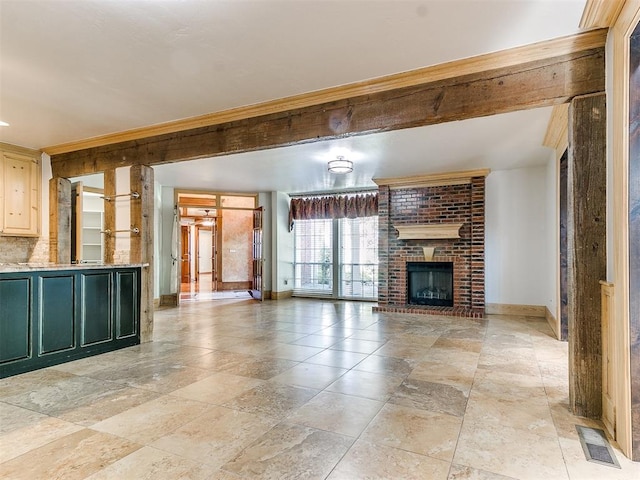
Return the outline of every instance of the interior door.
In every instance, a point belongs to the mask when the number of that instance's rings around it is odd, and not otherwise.
[[[82,263],[82,224],[83,220],[82,216],[83,208],[83,182],[75,182],[71,184],[71,263]]]
[[[190,236],[189,231],[190,227],[182,225],[181,228],[181,283],[190,283],[191,274],[191,270],[190,268],[191,264],[190,245]]]
[[[253,272],[252,283],[252,290],[249,292],[253,298],[261,301],[263,300],[262,293],[263,258],[262,241],[262,229],[263,207],[259,207],[253,210],[253,251],[252,268]]]

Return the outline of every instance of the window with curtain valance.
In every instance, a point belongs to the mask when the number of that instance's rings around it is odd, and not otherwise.
[[[303,220],[353,218],[374,216],[378,214],[378,197],[377,193],[346,196],[347,195],[333,196],[294,198],[291,201],[289,215],[289,231],[292,231],[295,220]]]

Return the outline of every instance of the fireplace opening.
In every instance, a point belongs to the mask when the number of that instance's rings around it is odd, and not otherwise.
[[[453,307],[453,262],[407,262],[407,294],[408,304],[413,305],[446,306]]]

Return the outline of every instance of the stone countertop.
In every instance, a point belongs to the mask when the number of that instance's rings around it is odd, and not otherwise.
[[[148,263],[142,264],[113,264],[91,263],[67,264],[41,263],[0,263],[0,274],[7,273],[37,271],[52,271],[75,270],[110,269],[120,268],[143,267],[147,267]]]

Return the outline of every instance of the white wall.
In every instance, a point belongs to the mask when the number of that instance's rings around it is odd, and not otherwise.
[[[49,237],[49,181],[52,177],[52,172],[50,156],[44,153],[41,155],[41,178],[42,182],[41,187],[41,237],[48,239]]]
[[[554,266],[549,260],[550,252],[547,229],[549,223],[546,217],[547,207],[547,166],[529,168],[495,171],[487,177],[486,186],[486,303],[533,305],[547,305],[551,300],[549,296],[549,283]]]
[[[161,234],[163,221],[161,206],[161,187],[159,183],[154,182],[154,227],[153,225],[154,231],[154,267],[153,271],[154,275],[154,299],[159,299],[160,295],[161,261],[161,254],[163,243]]]
[[[207,230],[200,228],[198,231],[198,273],[212,273],[212,230]]]
[[[554,151],[549,154],[549,160],[546,167],[546,199],[545,220],[546,246],[547,250],[545,256],[548,267],[546,270],[546,280],[545,305],[554,316],[558,323],[560,319],[559,300],[559,230],[559,161],[556,160],[556,152]]]
[[[174,190],[172,187],[160,186],[160,209],[159,217],[161,217],[160,245],[159,262],[159,295],[166,295],[173,293],[177,293],[177,290],[171,293],[172,270],[172,233],[174,217]]]
[[[262,192],[258,194],[258,205],[263,207],[263,256],[264,260],[263,269],[263,291],[272,291],[272,247],[273,243],[272,232],[272,196],[271,192]]]
[[[294,242],[293,233],[288,231],[289,197],[286,193],[280,192],[272,192],[272,223],[273,251],[272,290],[275,292],[280,292],[293,290],[293,281],[294,273],[293,269],[294,253]]]

